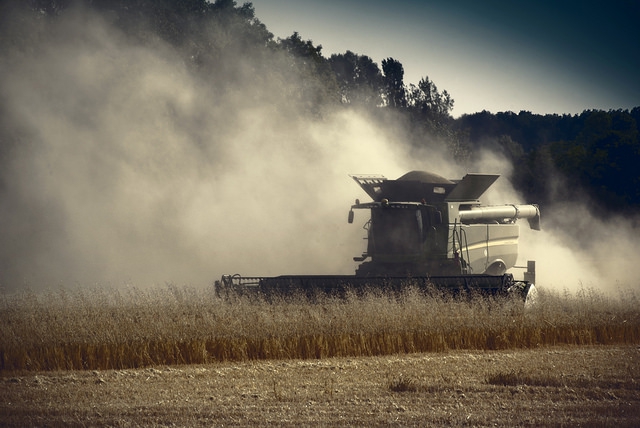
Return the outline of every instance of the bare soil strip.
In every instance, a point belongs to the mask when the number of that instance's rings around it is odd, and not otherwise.
[[[314,360],[269,360],[182,366],[158,366],[141,369],[93,371],[0,372],[0,426],[228,426],[270,425],[277,426],[395,425],[402,426],[640,426],[640,347],[628,346],[571,346],[501,351],[458,351],[355,358],[334,358]]]

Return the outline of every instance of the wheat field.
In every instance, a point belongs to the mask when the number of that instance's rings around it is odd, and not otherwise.
[[[403,294],[391,296],[375,291],[343,298],[321,297],[312,303],[302,298],[290,297],[265,300],[257,296],[218,297],[213,288],[198,288],[168,284],[148,289],[132,287],[60,289],[48,292],[0,293],[0,371],[107,370],[145,367],[149,366],[274,359],[311,359],[341,357],[359,357],[458,350],[494,350],[530,348],[559,345],[595,345],[636,344],[640,342],[640,309],[637,296],[631,291],[621,291],[616,298],[591,289],[584,289],[572,294],[540,289],[535,305],[524,310],[522,300],[503,297],[475,296],[456,298],[443,293],[426,293],[409,287]]]

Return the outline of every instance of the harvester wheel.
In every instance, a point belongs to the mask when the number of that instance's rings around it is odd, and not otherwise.
[[[517,281],[507,290],[509,294],[520,297],[526,303],[531,288],[533,288],[533,284],[531,284],[524,282]]]
[[[488,267],[484,273],[488,275],[496,275],[494,276],[504,275],[506,272],[506,266],[504,262],[500,260],[496,261]]]

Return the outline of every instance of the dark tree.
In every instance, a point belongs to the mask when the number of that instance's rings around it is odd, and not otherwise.
[[[352,104],[367,105],[373,107],[378,106],[382,104],[382,76],[377,64],[368,56],[355,54],[348,50],[345,54],[334,54],[329,59],[329,63],[336,77],[340,90],[341,99],[343,103]]]
[[[402,64],[398,61],[392,58],[387,58],[382,61],[382,67],[384,78],[385,93],[387,105],[398,108],[407,106],[404,79],[404,70]]]
[[[560,200],[576,201],[580,198],[589,199],[593,211],[603,216],[613,212],[640,213],[640,176],[637,172],[637,167],[640,163],[640,142],[637,116],[640,109],[608,111],[597,110],[585,111],[579,115],[537,115],[530,112],[492,114],[486,111],[462,117],[456,121],[456,127],[467,131],[472,148],[483,147],[501,151],[514,165],[513,181],[517,188],[523,192],[528,199],[544,205]]]
[[[291,82],[294,87],[298,86],[301,90],[295,92],[297,101],[301,102],[313,111],[317,111],[326,103],[339,102],[339,90],[336,78],[327,59],[322,56],[322,45],[315,46],[311,40],[303,40],[298,32],[294,32],[291,36],[285,39],[279,39],[278,43],[281,49],[291,57],[291,68],[295,70],[298,78],[296,82]]]
[[[450,113],[453,108],[454,101],[445,89],[441,94],[434,83],[427,77],[421,79],[418,85],[410,85],[407,96],[407,102],[409,106],[414,108],[423,116],[432,120],[438,120],[449,117]]]

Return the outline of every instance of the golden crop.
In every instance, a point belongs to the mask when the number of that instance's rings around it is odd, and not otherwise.
[[[348,296],[344,299],[323,297],[312,303],[304,299],[292,297],[265,300],[256,296],[217,297],[212,289],[200,289],[169,285],[148,290],[133,288],[119,289],[63,290],[46,293],[27,292],[0,295],[0,370],[119,369],[155,365],[188,364],[230,360],[275,359],[311,359],[341,356],[368,356],[420,352],[434,352],[453,349],[482,349],[530,348],[561,344],[611,344],[638,343],[640,339],[640,308],[634,292],[621,293],[616,299],[591,290],[582,290],[574,295],[540,289],[536,306],[523,310],[522,301],[515,299],[475,296],[468,298],[454,298],[441,293],[425,293],[410,288],[400,296],[373,292],[360,296]]]

